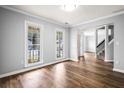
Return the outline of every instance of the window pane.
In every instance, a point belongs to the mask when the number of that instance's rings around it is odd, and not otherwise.
[[[56,54],[57,52],[56,57],[58,58],[62,58],[63,56],[64,49],[63,48],[64,41],[63,40],[63,32],[61,32],[57,31],[56,34]]]
[[[29,64],[32,63],[40,62],[40,28],[33,26],[28,26],[28,62]]]

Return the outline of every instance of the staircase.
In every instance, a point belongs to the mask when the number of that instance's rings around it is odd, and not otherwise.
[[[105,39],[99,43],[96,48],[96,52],[98,60],[99,59],[104,60],[105,56]]]

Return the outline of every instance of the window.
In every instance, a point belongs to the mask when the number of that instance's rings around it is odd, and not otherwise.
[[[33,64],[41,63],[41,30],[40,25],[30,22],[26,22],[26,34],[27,32],[26,37],[26,66],[35,65]]]
[[[114,35],[114,25],[108,25],[108,41],[109,43],[112,39],[113,41]]]
[[[56,59],[59,59],[64,58],[64,47],[65,49],[64,44],[64,32],[60,30],[56,30]]]

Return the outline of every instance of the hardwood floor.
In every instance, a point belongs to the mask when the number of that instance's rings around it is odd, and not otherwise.
[[[52,65],[42,68],[27,72],[16,75],[15,75],[0,79],[0,87],[4,87],[6,88],[10,87],[13,88],[17,87],[32,88],[36,87],[39,88],[49,88],[53,87],[54,88],[59,87],[59,88],[63,87],[70,88],[78,88],[82,87],[83,88],[88,87],[86,88],[107,87],[124,87],[124,74],[112,71],[112,63],[107,63],[100,60],[96,60],[93,54],[91,54],[87,53],[84,58],[81,58],[79,62],[68,61]]]

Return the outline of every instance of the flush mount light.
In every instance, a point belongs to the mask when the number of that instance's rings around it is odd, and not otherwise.
[[[71,11],[75,10],[78,6],[79,5],[64,5],[63,4],[62,9],[66,11]]]

